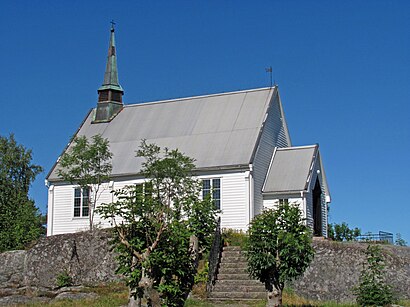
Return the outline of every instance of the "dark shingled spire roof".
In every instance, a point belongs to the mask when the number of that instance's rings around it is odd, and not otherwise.
[[[108,50],[108,54],[105,74],[104,79],[102,86],[97,90],[100,91],[110,89],[119,91],[124,92],[118,80],[118,72],[116,56],[115,41],[115,36],[114,32],[115,32],[114,26],[112,26],[111,29],[110,41]]]
[[[108,55],[105,74],[104,77],[104,81],[102,85],[98,90],[98,101],[97,108],[94,119],[93,123],[109,122],[122,110],[123,106],[122,100],[123,90],[119,83],[118,78],[118,73],[116,55],[114,28],[114,23],[112,22],[109,47],[108,50]]]

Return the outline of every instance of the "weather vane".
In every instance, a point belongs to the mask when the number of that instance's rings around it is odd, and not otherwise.
[[[268,73],[270,73],[270,84],[271,88],[273,84],[272,81],[272,66],[271,66],[267,68],[265,68],[265,71]]]
[[[117,24],[113,21],[115,20],[111,20],[110,24],[111,22],[111,28],[114,29],[114,25]]]

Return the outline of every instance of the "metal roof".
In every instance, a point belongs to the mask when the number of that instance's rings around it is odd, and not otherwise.
[[[161,147],[177,148],[182,152],[196,160],[195,165],[199,169],[234,167],[248,165],[251,161],[252,153],[257,144],[258,138],[273,95],[276,91],[276,87],[266,88],[187,98],[129,105],[124,106],[123,110],[110,122],[104,123],[92,123],[95,109],[88,115],[77,134],[89,137],[99,134],[108,139],[113,156],[113,176],[119,176],[140,173],[142,158],[135,157],[135,152],[144,138],[149,143],[154,143]],[[58,179],[55,165],[47,178],[52,181]]]
[[[263,192],[268,193],[277,193],[298,192],[307,190],[309,180],[314,164],[318,150],[318,145],[314,145],[308,146],[282,148],[277,148],[273,156],[266,180],[263,188]]]
[[[114,32],[115,32],[113,24],[110,31],[111,32],[110,36],[110,40],[109,44],[107,61],[103,84],[98,90],[99,91],[111,89],[123,92],[123,90],[118,80],[118,72],[116,56],[115,37]]]

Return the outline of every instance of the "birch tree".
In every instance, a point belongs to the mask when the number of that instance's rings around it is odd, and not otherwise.
[[[88,189],[89,193],[89,228],[92,232],[94,225],[94,215],[96,204],[104,188],[103,184],[109,182],[112,169],[112,164],[111,162],[112,154],[109,148],[109,142],[100,135],[95,135],[89,140],[86,136],[74,137],[72,144],[62,156],[59,162],[58,176],[64,180],[81,187],[81,190]]]

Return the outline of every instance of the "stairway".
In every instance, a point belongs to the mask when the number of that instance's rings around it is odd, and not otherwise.
[[[212,291],[209,293],[208,298],[213,301],[224,301],[228,300],[237,301],[261,300],[266,298],[266,293],[264,285],[259,281],[251,279],[248,274],[246,257],[240,247],[236,246],[228,246],[223,248],[221,261],[218,272],[217,279]]]

